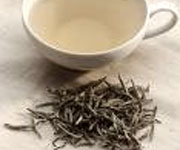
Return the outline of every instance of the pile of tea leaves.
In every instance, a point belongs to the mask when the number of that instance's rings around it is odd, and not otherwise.
[[[142,150],[142,140],[148,138],[152,138],[155,123],[159,122],[156,118],[157,107],[153,105],[153,100],[149,96],[149,87],[144,87],[139,85],[135,85],[134,81],[130,80],[128,83],[124,82],[122,78],[118,75],[118,83],[114,84],[107,81],[105,77],[88,83],[79,87],[71,88],[49,89],[48,92],[51,96],[49,98],[49,102],[42,103],[38,105],[33,109],[28,108],[28,113],[32,118],[32,124],[28,125],[16,126],[9,124],[5,124],[5,127],[12,130],[25,131],[34,131],[40,138],[40,134],[37,129],[39,125],[49,124],[53,127],[54,141],[52,141],[55,150],[62,148],[67,144],[69,144],[75,147],[84,146],[91,146],[98,145],[109,150]],[[63,144],[59,146],[59,141],[63,142]],[[50,108],[52,109],[45,109]]]

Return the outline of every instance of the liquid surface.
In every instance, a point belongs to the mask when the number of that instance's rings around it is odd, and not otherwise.
[[[33,30],[45,41],[49,44],[59,49],[64,49],[68,51],[84,53],[91,53],[99,51],[105,51],[120,45],[134,36],[138,32],[142,25],[144,20],[143,5],[137,0],[111,0],[111,3],[107,0],[57,0],[39,0],[32,8],[29,17],[30,24]]]

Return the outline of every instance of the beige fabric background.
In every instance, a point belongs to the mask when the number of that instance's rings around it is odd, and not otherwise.
[[[118,74],[119,72],[127,78],[129,77],[133,77],[140,83],[151,85],[152,95],[159,108],[158,117],[162,120],[162,124],[156,126],[155,138],[153,142],[145,147],[146,150],[180,150],[180,24],[168,33],[153,39],[143,41],[140,46],[136,49],[132,55],[122,61],[117,62],[103,68],[87,73],[80,73],[63,69],[47,60],[37,53],[37,49],[31,44],[26,35],[22,26],[21,17],[21,0],[0,0],[0,150],[46,150],[51,149],[50,144],[50,137],[47,131],[43,133],[43,140],[36,139],[38,138],[32,134],[9,132],[3,128],[3,122],[11,122],[15,123],[24,122],[24,116],[20,113],[25,112],[25,108],[34,104],[44,95],[45,87],[48,86],[58,87],[64,84],[74,84],[86,82],[91,79],[108,75],[110,80],[115,81],[117,72]],[[154,24],[156,25],[161,24],[169,16],[161,13],[161,17],[155,19]],[[176,3],[180,10],[180,0],[168,0],[175,3]],[[149,0],[150,4],[158,2],[160,0]],[[74,149],[71,147],[66,147],[66,150]],[[80,148],[83,150],[87,148]]]

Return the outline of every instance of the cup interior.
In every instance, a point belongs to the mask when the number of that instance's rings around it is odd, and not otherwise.
[[[108,42],[99,40],[100,39],[104,38],[104,32],[98,34],[102,35],[94,39],[100,43],[106,43],[102,51],[104,52],[110,49],[114,49],[126,43],[138,34],[143,27],[145,23],[147,12],[146,4],[144,0],[54,0],[52,1],[57,1],[56,5],[52,5],[52,10],[47,9],[45,14],[41,21],[43,20],[44,24],[40,24],[43,26],[46,26],[47,22],[58,22],[58,24],[64,24],[64,22],[69,22],[73,20],[77,20],[81,18],[94,20],[100,24],[98,31],[103,30],[107,30],[108,36],[110,40],[110,44],[108,46]],[[57,49],[62,46],[61,50],[63,49],[64,51],[69,52],[68,48],[60,44],[57,46],[50,42],[46,41],[43,35],[34,28],[33,27],[30,22],[30,15],[33,8],[36,4],[41,2],[48,3],[52,0],[24,0],[23,9],[23,14],[25,23],[32,34],[43,43],[45,43],[54,48]],[[49,20],[45,17],[49,14],[47,13],[55,13]],[[97,37],[97,35],[93,35],[92,31],[92,37]],[[48,30],[48,28],[45,29]],[[52,27],[55,28],[57,27]]]

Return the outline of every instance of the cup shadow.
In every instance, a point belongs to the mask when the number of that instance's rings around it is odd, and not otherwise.
[[[42,79],[42,83],[43,81],[45,85],[46,83],[46,86],[53,87],[58,87],[66,85],[70,83],[71,85],[74,81],[75,84],[75,80],[80,77],[89,72],[87,71],[82,71],[69,69],[62,66],[56,64],[46,59],[45,58],[46,67],[45,72]]]

